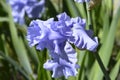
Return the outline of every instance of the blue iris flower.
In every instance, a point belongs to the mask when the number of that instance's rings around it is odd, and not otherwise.
[[[37,46],[35,47],[39,50],[44,50],[42,49],[47,48],[49,52],[49,56],[51,57],[51,60],[47,60],[47,61],[44,65],[44,67],[45,69],[53,71],[52,77],[58,78],[59,77],[64,76],[67,78],[70,76],[74,76],[77,74],[77,70],[76,69],[80,67],[76,64],[77,60],[77,56],[76,52],[72,46],[70,45],[72,44],[79,48],[80,49],[85,49],[91,51],[96,51],[97,45],[98,47],[98,42],[97,37],[93,37],[93,32],[90,30],[86,30],[85,28],[86,24],[85,19],[81,19],[80,17],[72,18],[70,18],[65,12],[58,15],[57,14],[58,21],[54,21],[53,17],[45,21],[41,20],[33,20],[30,24],[30,25],[27,30],[27,39],[29,43],[30,46]]]
[[[44,12],[44,8],[45,0],[38,1],[36,0],[7,0],[7,1],[10,5],[12,9],[12,13],[14,21],[15,22],[16,22],[22,25],[23,24],[25,23],[24,19],[25,13],[27,14],[29,18],[38,18],[42,16],[40,15]]]

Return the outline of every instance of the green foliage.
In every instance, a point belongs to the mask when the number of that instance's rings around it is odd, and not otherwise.
[[[26,27],[29,25],[25,25],[21,26],[13,22],[13,19],[11,13],[11,9],[9,5],[4,1],[6,0],[0,0],[0,80],[67,80],[64,77],[57,79],[52,78],[51,76],[52,72],[45,70],[44,71],[43,65],[45,61],[49,58],[46,50],[41,51],[37,51],[34,47],[30,48],[27,42],[25,37],[26,35]],[[117,4],[115,3],[119,0],[114,0],[114,4],[111,0],[104,0],[96,4],[92,10],[90,10],[90,15],[87,15],[87,4],[84,3],[80,4],[73,1],[75,0],[46,0],[46,11],[42,18],[40,19],[47,19],[51,17],[54,17],[61,12],[65,12],[69,14],[70,16],[74,17],[79,16],[86,19],[87,23],[86,27],[88,28],[89,27],[89,23],[93,24],[94,35],[98,36],[99,40],[99,46],[97,50],[104,65],[111,79],[112,80],[120,80],[120,29],[120,22],[119,24],[120,18],[120,8],[119,3]],[[86,51],[82,51],[75,48],[77,50],[78,58],[78,64],[80,65],[80,69],[78,69],[78,73],[76,77],[69,77],[68,80],[105,80],[105,76],[102,71],[97,61],[93,55],[95,53],[93,53]],[[92,17],[92,21],[90,22],[89,21],[88,17]],[[30,19],[27,21],[31,21]]]

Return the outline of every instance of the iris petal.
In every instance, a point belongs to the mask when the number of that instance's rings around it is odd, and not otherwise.
[[[14,18],[14,22],[19,23],[21,25],[23,25],[25,22],[24,17],[26,12],[29,18],[40,18],[42,13],[44,12],[44,10],[45,0],[42,0],[38,2],[37,0],[7,0],[7,4],[8,3],[11,5],[13,18]]]
[[[80,49],[86,49],[92,51],[96,51],[97,45],[98,47],[98,42],[97,37],[91,38],[93,37],[88,36],[91,35],[91,34],[88,35],[86,31],[87,30],[85,30],[79,27],[82,27],[78,24],[75,24],[73,28],[73,36],[75,37],[75,41],[73,43]]]

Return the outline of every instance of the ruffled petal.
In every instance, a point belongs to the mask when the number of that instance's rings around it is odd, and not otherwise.
[[[57,63],[52,60],[47,60],[46,63],[45,62],[43,67],[48,70],[53,70],[53,67],[59,65]]]
[[[7,0],[7,3],[11,5],[13,18],[14,18],[14,22],[19,23],[21,25],[23,25],[25,22],[24,17],[26,12],[28,16],[30,18],[38,18],[39,17],[40,18],[41,17],[41,13],[43,13],[45,8],[44,9],[45,0],[42,0],[38,2],[37,0]]]
[[[75,41],[73,43],[80,49],[86,49],[92,51],[96,51],[96,49],[98,45],[98,41],[97,37],[91,38],[93,37],[88,36],[91,35],[91,34],[88,35],[86,31],[86,29],[85,31],[83,27],[83,30],[79,24],[74,24],[73,31],[73,35],[75,39]]]
[[[76,64],[77,60],[77,53],[76,52],[68,42],[66,42],[65,49],[64,47],[65,53],[66,53],[69,60],[71,62],[75,64]]]
[[[59,62],[58,62],[51,60],[47,61],[44,65],[44,67],[45,69],[53,71],[52,77],[57,78],[63,76],[65,76],[67,78],[70,76],[75,76],[77,73],[76,69],[74,64],[70,63],[63,59],[59,58]]]
[[[70,19],[70,17],[64,12],[62,13],[58,15],[57,14],[58,21],[62,21],[60,20],[65,21],[71,20]]]
[[[43,25],[42,21],[36,20],[37,21],[32,21],[30,25],[30,27],[28,27],[27,36],[27,40],[29,41],[29,45],[32,46],[33,46],[39,43],[47,40],[47,34],[49,34],[49,29]]]
[[[32,2],[34,1],[30,2],[29,0],[26,6],[26,11],[29,18],[37,18],[41,17],[41,15],[44,11],[45,7],[44,9],[45,1],[46,0],[42,0],[38,2],[36,1]]]

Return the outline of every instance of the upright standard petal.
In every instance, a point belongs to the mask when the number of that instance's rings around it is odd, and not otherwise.
[[[37,45],[37,49],[41,49],[40,50],[44,48],[43,45],[45,45],[45,48],[54,50],[55,51],[56,51],[54,47],[57,47],[56,42],[59,44],[66,41],[68,39],[66,38],[70,36],[73,34],[67,34],[68,33],[69,33],[72,31],[68,29],[68,31],[66,27],[65,29],[66,26],[62,25],[59,27],[58,25],[54,25],[60,22],[55,21],[54,22],[52,18],[50,19],[46,21],[36,20],[31,22],[30,27],[28,27],[28,31],[27,38],[29,42],[29,43],[31,46],[36,45]],[[67,33],[65,34],[67,35],[63,34],[63,31],[65,33]],[[55,28],[57,29],[54,29]]]
[[[27,37],[28,42],[29,40],[29,45],[32,46],[33,46],[40,43],[45,44],[44,42],[47,40],[47,34],[49,34],[49,29],[44,25],[42,21],[38,20],[34,21],[31,22],[29,28],[28,26]],[[42,44],[41,46],[43,46]]]

